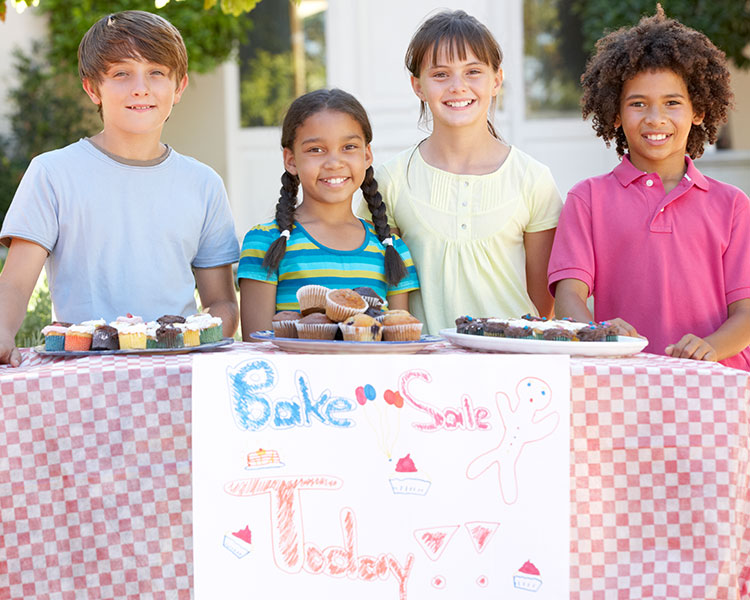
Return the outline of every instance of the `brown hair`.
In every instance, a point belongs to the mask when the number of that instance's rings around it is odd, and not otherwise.
[[[445,50],[451,59],[457,57],[461,60],[465,60],[468,47],[480,61],[490,66],[496,73],[500,68],[503,57],[501,48],[489,29],[474,17],[461,10],[441,11],[425,20],[415,33],[408,46],[405,58],[405,66],[412,76],[418,78],[427,59],[436,64],[440,50]],[[497,98],[493,97],[488,116],[488,128],[494,137],[499,138],[492,123]],[[426,107],[424,101],[420,100],[420,123],[426,121]]]
[[[163,17],[144,11],[131,10],[108,15],[96,22],[87,32],[81,40],[78,51],[79,71],[80,78],[90,80],[97,87],[110,65],[125,59],[144,60],[168,67],[178,85],[187,72],[188,61],[186,48],[179,31]]]
[[[310,116],[326,110],[338,112],[351,116],[361,127],[366,144],[370,144],[373,136],[371,124],[364,108],[352,95],[339,89],[320,89],[301,96],[292,103],[283,120],[281,143],[282,148],[293,150],[297,130]],[[371,214],[376,235],[381,242],[391,237],[390,227],[387,221],[385,205],[382,200],[372,166],[366,169],[364,180],[360,187]],[[291,232],[294,226],[294,214],[297,204],[297,195],[300,182],[298,177],[285,170],[281,178],[282,184],[279,200],[276,207],[275,219],[280,231]],[[393,246],[392,242],[385,245],[384,268],[386,281],[390,285],[395,285],[405,277],[407,272],[401,256]],[[286,237],[280,235],[270,246],[266,253],[262,265],[269,272],[277,269],[286,251]]]
[[[670,70],[681,76],[685,81],[694,112],[704,115],[701,125],[693,125],[688,136],[686,152],[694,159],[702,155],[705,142],[712,143],[716,142],[719,126],[727,120],[727,114],[733,100],[725,54],[714,45],[705,35],[667,17],[659,3],[655,15],[642,18],[636,26],[618,29],[602,38],[596,43],[596,50],[581,78],[583,93],[581,102],[583,118],[593,115],[593,127],[599,137],[603,137],[608,147],[614,139],[618,155],[622,156],[627,149],[627,140],[621,127],[615,128],[614,124],[620,110],[620,99],[624,82],[642,72],[664,70]]]

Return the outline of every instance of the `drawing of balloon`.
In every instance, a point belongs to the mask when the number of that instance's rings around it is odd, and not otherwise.
[[[390,461],[392,457],[392,452],[400,431],[400,423],[401,409],[404,404],[404,399],[398,391],[386,390],[383,394],[382,398],[378,399],[376,389],[370,384],[357,387],[355,391],[355,397],[358,404],[363,407],[363,411],[370,427],[374,430],[379,448]]]

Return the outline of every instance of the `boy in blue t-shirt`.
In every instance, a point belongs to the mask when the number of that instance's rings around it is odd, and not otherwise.
[[[34,158],[23,178],[0,232],[0,242],[10,247],[5,266],[0,276],[0,363],[21,364],[13,339],[23,320],[31,294],[45,262],[56,318],[73,323],[96,318],[112,319],[129,312],[150,321],[164,314],[188,315],[196,311],[194,292],[196,284],[203,309],[223,319],[225,337],[235,334],[240,316],[230,266],[239,259],[239,246],[222,178],[204,164],[179,154],[161,142],[162,127],[187,86],[187,54],[179,31],[163,18],[148,12],[127,11],[103,17],[86,33],[79,47],[79,71],[85,92],[98,107],[104,126],[99,134]]]

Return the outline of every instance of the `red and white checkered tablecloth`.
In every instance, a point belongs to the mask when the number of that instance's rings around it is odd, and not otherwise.
[[[21,368],[0,367],[0,599],[190,598],[192,585],[191,412],[192,355],[95,356],[72,359],[49,359],[24,349]],[[623,359],[572,358],[571,521],[571,599],[658,598],[750,600],[750,427],[750,374],[713,364],[643,354]],[[270,344],[236,344],[224,351],[238,354],[279,352]],[[439,343],[426,353],[464,352],[446,343]]]

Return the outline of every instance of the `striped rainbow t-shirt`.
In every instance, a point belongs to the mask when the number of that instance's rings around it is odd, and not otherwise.
[[[276,310],[299,310],[296,293],[300,287],[311,284],[321,285],[333,289],[353,288],[363,286],[370,287],[384,299],[390,294],[409,292],[419,288],[417,274],[409,251],[405,243],[397,236],[393,236],[394,248],[399,252],[407,269],[407,276],[394,287],[388,286],[385,280],[384,269],[385,248],[376,236],[372,225],[360,219],[366,232],[363,244],[355,250],[345,251],[329,248],[316,241],[299,223],[295,223],[287,243],[287,249],[277,271],[269,273],[261,266],[264,256],[271,243],[279,237],[279,228],[275,221],[255,226],[244,236],[238,269],[238,278],[257,280],[277,285]]]

